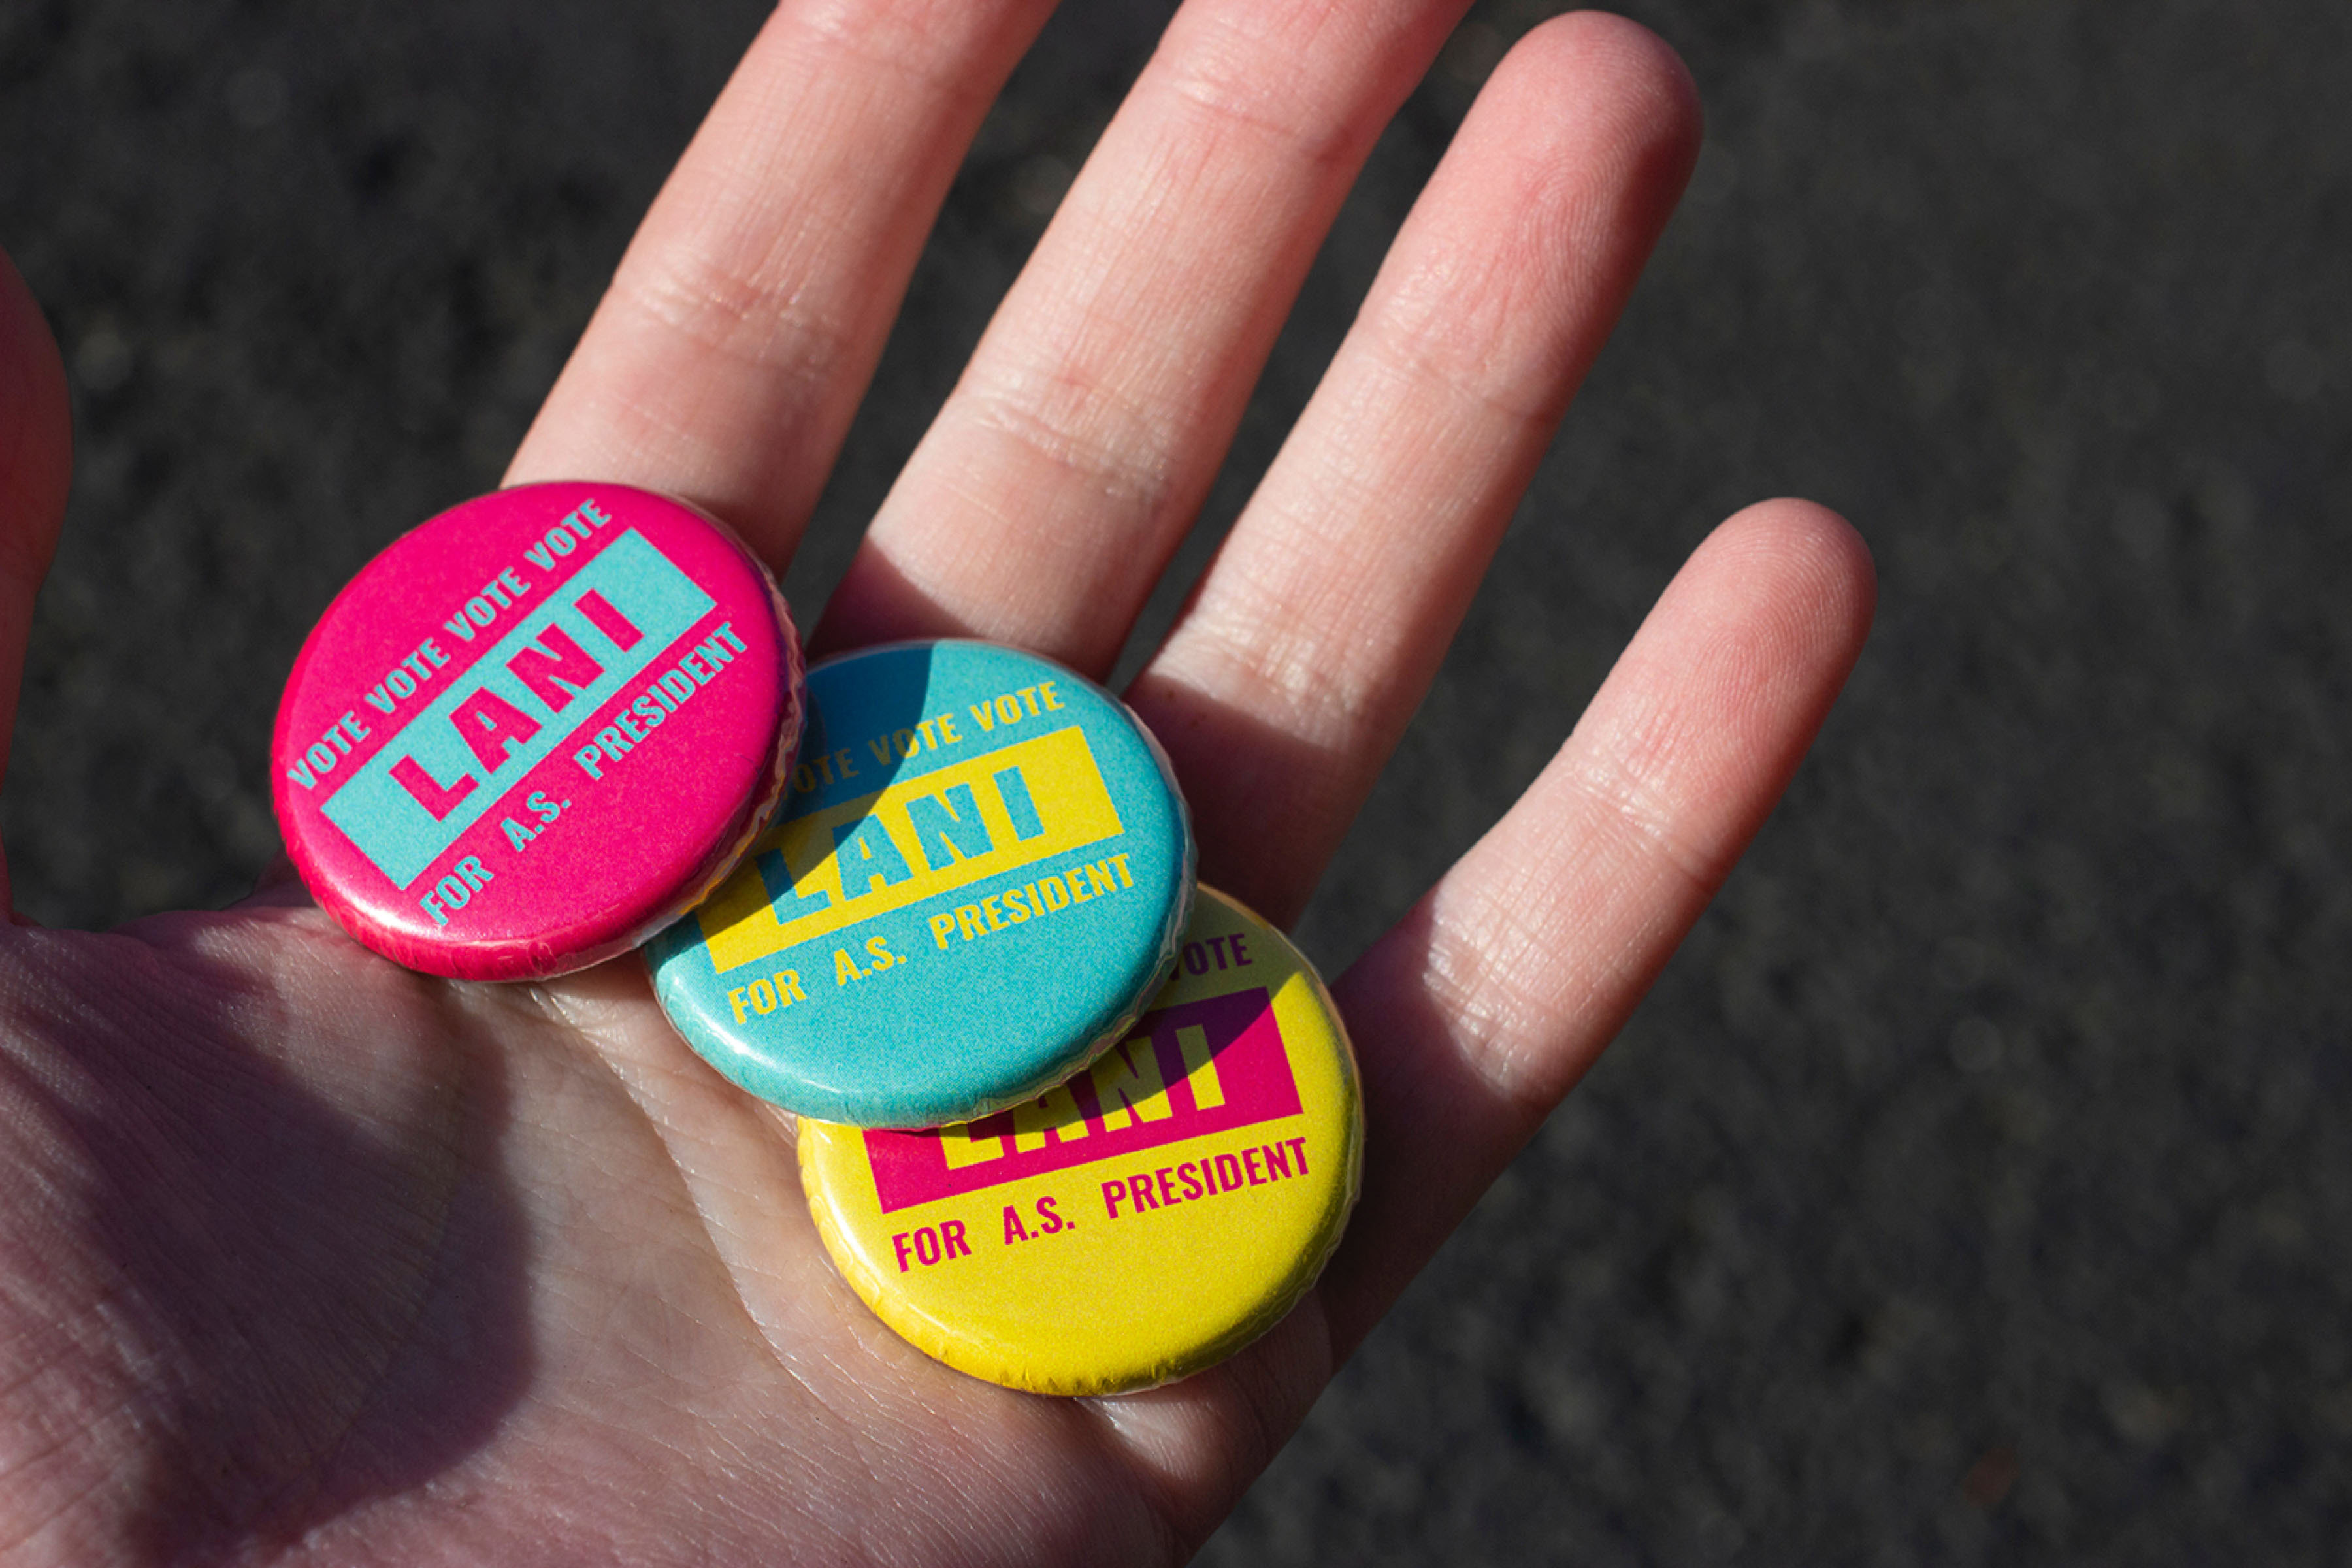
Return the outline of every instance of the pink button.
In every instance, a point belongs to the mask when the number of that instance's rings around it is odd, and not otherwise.
[[[273,749],[277,815],[290,854],[314,896],[362,943],[414,969],[465,979],[543,979],[625,952],[702,900],[768,822],[797,748],[803,716],[799,646],[773,578],[722,527],[679,501],[619,485],[563,482],[509,489],[468,501],[422,524],[376,556],[331,605],[298,658],[279,710]]]

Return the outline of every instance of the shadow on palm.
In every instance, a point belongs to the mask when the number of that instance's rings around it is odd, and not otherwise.
[[[35,1399],[57,1419],[61,1489],[101,1491],[132,1550],[170,1558],[383,1528],[378,1504],[499,1498],[483,1520],[502,1535],[592,1513],[605,1542],[674,1549],[701,1522],[729,1535],[841,1534],[863,1545],[938,1532],[906,1500],[1081,1487],[1094,1501],[1062,1525],[1095,1546],[1161,1535],[1085,1406],[1014,1395],[939,1368],[875,1322],[830,1271],[802,1205],[787,1130],[690,1058],[652,1006],[635,957],[544,988],[446,983],[406,973],[358,948],[298,896],[281,893],[219,916],[163,916],[106,936],[9,931],[5,1147],[23,1197],[9,1237],[20,1283],[0,1308]],[[680,1461],[709,1496],[677,1489]]]
[[[367,1498],[394,1495],[430,1480],[488,1439],[532,1379],[523,1205],[500,1153],[511,1114],[504,1054],[488,1039],[481,1012],[441,985],[362,953],[312,910],[278,904],[214,916],[164,916],[106,936],[15,929],[6,933],[5,1159],[18,1191],[5,1331],[42,1406],[63,1415],[50,1464],[116,1496],[132,1539],[152,1552],[224,1545],[262,1521],[289,1536]]]

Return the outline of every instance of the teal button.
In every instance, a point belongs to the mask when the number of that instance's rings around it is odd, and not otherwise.
[[[803,1116],[859,1126],[919,1128],[971,1119],[1029,1099],[1069,1076],[1122,1034],[1166,975],[1192,907],[1196,858],[1188,814],[1160,750],[1120,701],[1058,664],[1009,647],[954,641],[889,646],[830,660],[807,671],[808,726],[783,812],[728,883],[646,948],[660,1004],[683,1037],[724,1074],[749,1091]]]

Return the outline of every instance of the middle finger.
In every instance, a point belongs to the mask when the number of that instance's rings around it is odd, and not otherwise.
[[[937,419],[879,511],[816,637],[817,652],[910,635],[976,635],[1038,649],[1097,676],[1107,669],[1213,478],[1254,384],[1322,237],[1379,132],[1419,78],[1463,7],[1462,0],[1343,0],[1270,5],[1259,0],[1195,0],[1182,10],[1090,158]]]

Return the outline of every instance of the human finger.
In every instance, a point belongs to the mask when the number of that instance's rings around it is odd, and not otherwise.
[[[1050,0],[785,0],[762,28],[647,215],[588,327],[509,469],[507,482],[594,477],[683,495],[732,522],[773,566],[791,556],[872,371],[935,213],[989,104],[1051,8]]]
[[[1098,675],[1113,661],[1136,614],[1204,496],[1315,251],[1374,140],[1426,67],[1463,7],[1460,0],[1192,0],[1177,13],[1157,51],[1086,163],[945,405],[887,499],[818,629],[818,651],[910,636],[969,634],[1028,647]]]
[[[1323,382],[1171,633],[1129,695],[1172,755],[1200,830],[1202,876],[1279,923],[1293,921],[1424,693],[1567,403],[1619,314],[1687,175],[1699,139],[1699,111],[1688,77],[1671,50],[1641,26],[1610,16],[1565,16],[1528,34],[1494,73],[1402,230]]]
[[[1873,589],[1868,554],[1842,520],[1802,502],[1758,506],[1727,522],[1696,552],[1662,597],[1554,762],[1496,826],[1334,987],[1357,1048],[1366,1101],[1365,1185],[1341,1246],[1316,1289],[1277,1331],[1209,1373],[1101,1406],[1104,1423],[1173,1531],[1197,1544],[1297,1424],[1321,1387],[1622,1024],[1778,797],[1856,656],[1869,622]]]
[[[1321,1289],[1338,1353],[1343,1359],[1622,1025],[1775,805],[1860,653],[1872,617],[1875,584],[1866,547],[1835,514],[1801,501],[1752,507],[1717,529],[1672,582],[1557,756],[1512,809],[1335,987],[1360,1057],[1370,1130],[1362,1204]]]
[[[0,774],[5,774],[35,600],[52,557],[63,516],[71,464],[69,401],[62,360],[41,310],[10,259],[0,252]],[[11,909],[5,861],[0,861],[0,908]]]

